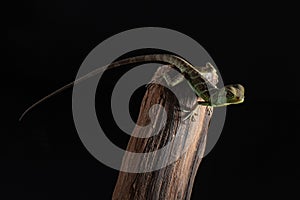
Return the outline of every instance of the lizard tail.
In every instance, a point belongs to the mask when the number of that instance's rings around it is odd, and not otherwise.
[[[26,109],[22,114],[19,119],[19,121],[23,121],[22,120],[27,113],[39,104],[49,98],[69,88],[73,86],[74,84],[74,82],[72,82],[58,89],[46,96],[36,102]]]
[[[21,115],[19,119],[19,121],[23,121],[22,120],[26,114],[30,111],[35,107],[46,100],[62,92],[83,81],[100,73],[104,71],[108,65],[101,67],[79,78],[74,81],[69,83],[58,89],[46,96],[36,102],[26,109]]]
[[[58,89],[46,96],[36,102],[26,109],[22,114],[19,119],[20,122],[28,112],[41,103],[59,93],[79,83],[80,82],[90,78],[100,73],[104,72],[106,68],[110,69],[129,64],[139,63],[146,62],[161,62],[171,64],[175,66],[182,66],[176,63],[179,62],[184,62],[184,60],[174,56],[171,56],[167,54],[148,54],[150,55],[145,55],[127,58],[122,60],[117,61],[105,66],[101,67],[100,67],[85,75],[66,85]]]

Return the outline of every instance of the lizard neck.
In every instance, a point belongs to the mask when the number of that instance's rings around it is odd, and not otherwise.
[[[160,61],[166,62],[170,64],[179,70],[185,77],[196,94],[198,96],[207,101],[210,99],[211,93],[215,93],[216,87],[216,86],[211,83],[207,80],[201,75],[200,71],[191,64],[185,60],[179,57],[174,55],[163,54],[159,55],[159,53],[156,57],[157,60],[162,60]]]

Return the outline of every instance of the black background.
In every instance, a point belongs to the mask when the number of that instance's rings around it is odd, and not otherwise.
[[[297,63],[292,62],[293,28],[297,25],[292,23],[293,13],[287,4],[243,4],[233,1],[221,1],[190,3],[186,1],[165,3],[149,1],[130,2],[70,1],[36,1],[12,2],[4,6],[4,24],[5,42],[1,49],[5,51],[5,59],[1,65],[1,115],[1,154],[1,195],[6,195],[5,199],[33,198],[40,199],[110,199],[117,179],[118,172],[103,165],[93,158],[84,147],[79,139],[74,126],[71,109],[71,90],[53,98],[34,109],[20,124],[17,120],[19,116],[30,104],[61,86],[73,80],[80,65],[89,52],[103,40],[122,31],[137,27],[154,26],[170,28],[181,32],[195,39],[208,51],[220,70],[225,83],[242,83],[246,89],[246,98],[244,104],[228,107],[225,125],[219,141],[212,151],[202,162],[198,171],[193,190],[192,199],[215,199],[219,198],[244,199],[282,197],[289,199],[296,194],[299,178],[298,152],[296,144],[299,137],[296,133],[298,120],[297,115],[299,93],[297,87]],[[126,136],[114,136],[115,143],[126,146]],[[137,105],[142,95],[142,90],[134,96]],[[133,108],[132,112],[137,114],[137,108]]]

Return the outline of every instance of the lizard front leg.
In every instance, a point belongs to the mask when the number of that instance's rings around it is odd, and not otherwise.
[[[193,122],[195,120],[195,116],[197,116],[197,114],[196,110],[199,104],[200,105],[207,106],[207,108],[209,111],[209,116],[212,112],[209,102],[205,102],[200,98],[198,98],[196,103],[191,107],[193,108],[185,108],[180,110],[181,112],[186,113],[186,116],[184,116],[183,121],[184,121],[190,118]],[[212,81],[213,80],[212,78],[213,76],[217,76],[218,77],[216,69],[215,69],[211,63],[207,62],[205,66],[202,66],[196,67],[199,71],[201,75],[207,79],[208,81]],[[168,86],[173,87],[179,84],[185,80],[185,78],[182,74],[178,74],[174,76],[170,76],[167,72],[167,74],[163,75],[163,77],[166,82]],[[181,105],[181,108],[186,106]],[[218,83],[217,82],[217,81],[213,83],[214,84]]]
[[[208,109],[208,114],[211,115],[212,111],[212,106],[211,108],[210,102],[204,101],[202,101],[204,100],[198,97],[197,101],[197,105],[198,105],[206,106],[207,111]]]

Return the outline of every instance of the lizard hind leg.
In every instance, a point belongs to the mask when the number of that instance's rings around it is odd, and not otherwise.
[[[183,121],[185,121],[189,119],[191,119],[191,121],[195,121],[195,116],[199,115],[194,111],[189,111],[189,112],[183,119]]]
[[[162,76],[161,77],[169,87],[173,87],[179,84],[185,80],[184,76],[181,74],[171,75],[168,73],[166,73]],[[148,82],[147,87],[151,84],[156,82],[153,81],[154,79],[149,83]]]
[[[168,86],[173,87],[177,85],[185,80],[184,76],[181,74],[175,75],[177,76],[171,77],[170,75],[166,74],[164,75],[163,76],[163,77],[166,82]]]

